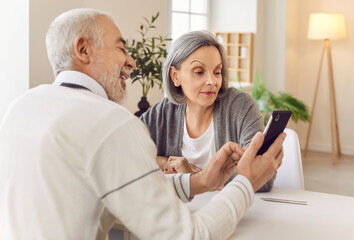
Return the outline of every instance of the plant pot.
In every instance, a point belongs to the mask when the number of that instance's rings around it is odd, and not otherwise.
[[[141,99],[138,104],[139,111],[135,112],[135,114],[138,118],[139,117],[145,112],[149,109],[150,105],[149,102],[148,102],[146,97],[141,97]]]

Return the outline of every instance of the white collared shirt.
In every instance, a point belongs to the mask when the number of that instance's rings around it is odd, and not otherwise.
[[[92,92],[104,98],[108,99],[108,95],[100,84],[96,80],[85,74],[81,72],[72,70],[67,70],[59,73],[57,77],[53,83],[53,85],[59,85],[63,83],[69,83],[79,85],[84,87],[88,89]],[[179,197],[183,202],[187,202],[190,197],[190,178],[191,174],[167,174],[166,176],[171,182],[176,192]]]
[[[89,76],[81,72],[77,71],[70,70],[66,70],[59,73],[57,77],[53,83],[55,85],[59,85],[62,83],[70,83],[79,85],[83,86],[87,88],[92,92],[98,95],[107,99],[108,99],[107,93],[105,91],[101,85],[95,80]]]

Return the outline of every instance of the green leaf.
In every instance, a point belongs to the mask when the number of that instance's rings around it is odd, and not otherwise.
[[[256,74],[251,95],[256,101],[260,111],[264,115],[265,125],[272,111],[277,110],[289,110],[293,111],[292,118],[296,123],[299,120],[306,122],[312,121],[308,112],[308,107],[300,100],[295,98],[289,94],[284,92],[279,92],[276,94],[274,94],[266,88],[266,87],[262,82],[259,72],[257,70]]]
[[[137,82],[141,83],[142,89],[142,95],[145,96],[148,94],[149,89],[157,85],[160,89],[162,86],[162,70],[163,62],[167,54],[166,47],[166,42],[171,40],[170,38],[164,37],[160,35],[154,36],[152,32],[157,27],[152,24],[159,18],[159,11],[154,16],[153,14],[150,21],[147,17],[143,17],[144,23],[140,24],[139,27],[142,26],[139,31],[140,39],[133,39],[131,40],[127,39],[127,51],[132,57],[135,61],[137,67],[131,72],[130,77],[132,79],[132,83]],[[145,37],[148,35],[153,37]]]

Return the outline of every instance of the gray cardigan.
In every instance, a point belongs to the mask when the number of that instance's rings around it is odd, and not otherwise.
[[[264,129],[263,117],[261,115],[255,102],[249,94],[240,91],[234,88],[229,88],[226,95],[222,98],[216,100],[213,111],[214,130],[215,138],[215,150],[218,151],[223,145],[229,141],[235,142],[239,144],[243,147],[247,147],[256,133]],[[186,104],[180,105],[172,104],[166,97],[162,101],[156,104],[141,116],[141,119],[145,124],[149,130],[152,138],[156,145],[158,150],[158,156],[162,156],[166,157],[173,156],[182,156],[182,145]],[[270,191],[272,187],[274,178],[265,185],[258,191]]]

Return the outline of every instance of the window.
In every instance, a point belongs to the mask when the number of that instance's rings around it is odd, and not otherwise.
[[[208,4],[209,0],[171,0],[171,36],[173,40],[177,39],[177,38],[185,33],[196,30],[208,30],[208,16],[209,18],[208,10]]]

